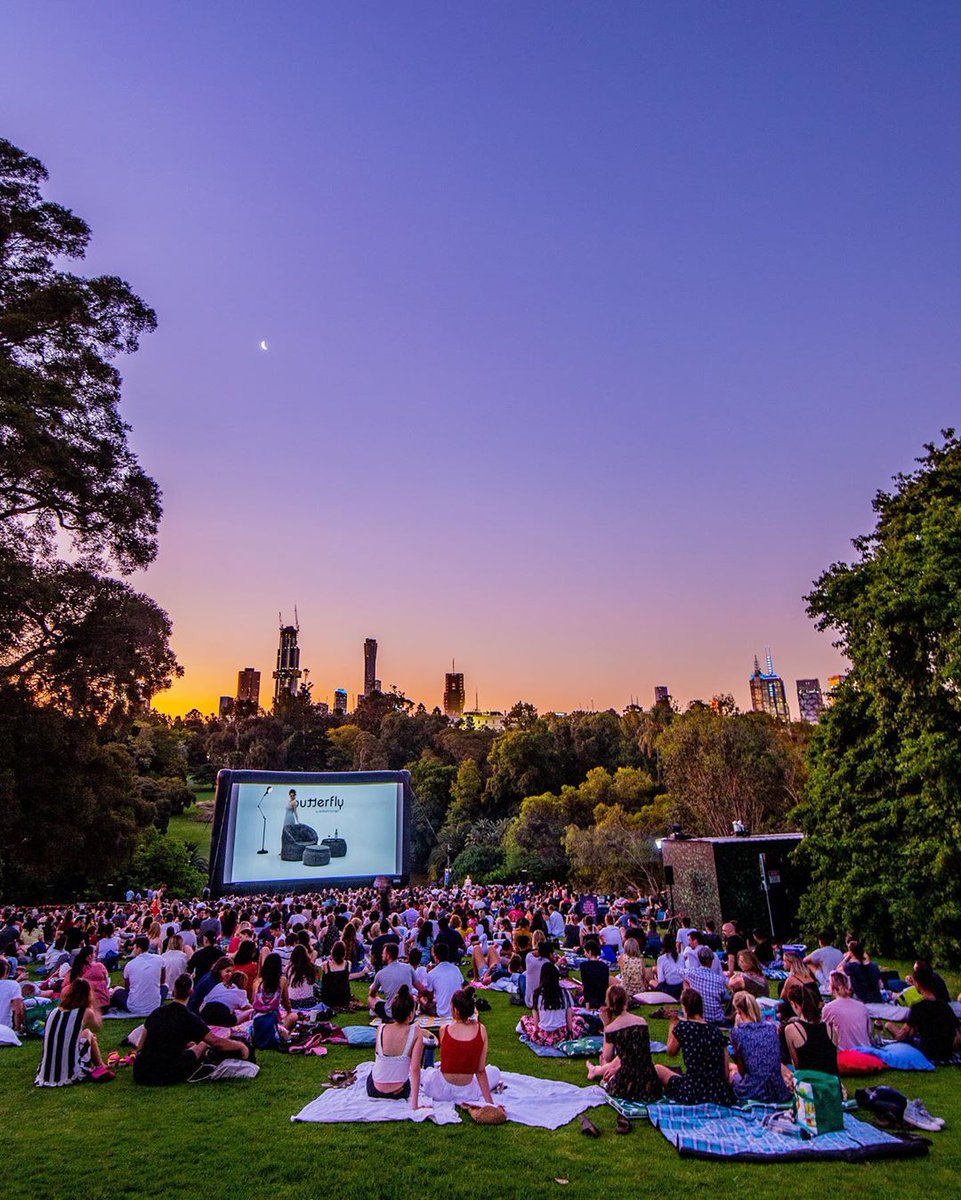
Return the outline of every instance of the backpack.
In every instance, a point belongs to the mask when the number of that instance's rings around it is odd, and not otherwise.
[[[795,1089],[793,1109],[794,1121],[812,1137],[826,1133],[844,1131],[841,1084],[837,1076],[811,1070],[797,1070],[795,1074]]]
[[[279,1032],[279,1020],[276,1012],[256,1013],[251,1024],[251,1040],[254,1047],[259,1050],[274,1049],[280,1049],[282,1044]]]

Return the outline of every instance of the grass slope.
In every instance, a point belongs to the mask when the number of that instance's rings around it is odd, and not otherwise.
[[[296,1200],[324,1193],[340,1197],[502,1198],[603,1197],[615,1200],[683,1195],[778,1197],[785,1195],[878,1198],[920,1192],[942,1196],[956,1195],[961,1166],[961,1069],[867,1077],[866,1084],[883,1081],[923,1100],[949,1123],[925,1160],[904,1162],[753,1165],[682,1161],[659,1133],[642,1121],[629,1136],[614,1136],[615,1112],[604,1105],[591,1113],[604,1135],[597,1141],[582,1136],[577,1122],[555,1132],[517,1126],[311,1125],[290,1124],[289,1117],[317,1095],[327,1071],[371,1058],[371,1051],[335,1046],[320,1060],[261,1053],[257,1080],[153,1090],[136,1087],[127,1069],[113,1083],[48,1090],[32,1086],[41,1046],[35,1040],[18,1049],[0,1048],[0,1122],[3,1128],[5,1178],[27,1184],[32,1196],[84,1195],[85,1200],[163,1197],[167,1200],[245,1200],[249,1197]],[[488,993],[493,1010],[483,1016],[490,1032],[491,1061],[505,1069],[584,1083],[584,1062],[538,1058],[519,1043],[513,1030],[520,1012],[500,993]],[[100,1038],[105,1054],[115,1048],[135,1022],[106,1021]],[[666,1040],[666,1022],[652,1022],[652,1037]],[[361,1014],[342,1021],[365,1021]]]

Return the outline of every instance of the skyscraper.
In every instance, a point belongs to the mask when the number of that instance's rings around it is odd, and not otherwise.
[[[783,680],[775,671],[771,654],[769,649],[766,655],[767,670],[762,672],[756,655],[754,661],[754,672],[749,679],[753,711],[765,712],[779,720],[789,721],[790,717]]]
[[[671,699],[668,686],[666,685],[658,685],[654,687],[655,705],[664,705],[669,707],[671,703]]]
[[[280,638],[277,656],[277,669],[272,673],[275,681],[274,700],[275,707],[285,696],[296,695],[302,672],[299,666],[300,652],[298,645],[299,624],[295,610],[295,623],[291,625],[284,625],[281,616],[280,623]]]
[[[372,695],[377,689],[376,669],[377,641],[373,638],[366,638],[364,644],[364,695]]]
[[[236,703],[251,705],[256,711],[259,707],[261,672],[252,667],[246,667],[238,673],[236,697]]]
[[[346,688],[337,688],[334,693],[334,713],[344,715],[348,712],[348,693]]]
[[[805,722],[814,723],[818,722],[824,706],[819,678],[796,680],[800,719]]]
[[[465,703],[465,689],[464,674],[456,672],[453,668],[456,664],[452,663],[452,672],[445,674],[444,698],[443,702],[445,715],[452,719],[459,719],[463,715]]]
[[[219,697],[218,714],[220,718],[227,718],[233,713],[235,702],[234,697],[227,695],[223,695]]]

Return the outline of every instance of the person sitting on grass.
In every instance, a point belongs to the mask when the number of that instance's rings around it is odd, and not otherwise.
[[[22,1032],[24,1028],[25,1010],[21,985],[16,980],[9,978],[11,970],[8,960],[0,957],[0,1026],[5,1026],[17,1032]]]
[[[684,1072],[657,1063],[655,1068],[660,1079],[667,1099],[679,1104],[690,1105],[709,1103],[732,1105],[735,1099],[729,1080],[730,1072],[727,1034],[719,1026],[705,1022],[702,995],[691,987],[686,987],[681,995],[682,1019],[673,1018],[669,1028],[668,1055],[683,1054]]]
[[[347,957],[346,943],[338,939],[333,943],[328,961],[323,964],[320,978],[321,1002],[332,1010],[345,1012],[350,1010],[353,998],[350,987],[350,967]]]
[[[842,959],[840,966],[850,978],[855,997],[865,1003],[878,1003],[882,1002],[881,987],[882,982],[879,968],[870,958],[860,941],[852,939],[848,944],[847,952]]]
[[[791,1014],[783,1030],[786,1047],[792,1066],[797,1069],[818,1071],[825,1074],[838,1075],[837,1046],[835,1040],[835,1030],[823,1022],[820,1004],[812,995],[811,990],[794,981],[783,996]]]
[[[684,977],[686,985],[700,993],[703,1001],[703,1015],[708,1022],[720,1024],[725,1021],[725,1006],[730,997],[725,976],[714,969],[717,959],[713,951],[707,946],[701,946],[698,951],[697,965],[685,971]]]
[[[601,951],[600,943],[594,938],[585,941],[584,950],[588,960],[581,965],[580,972],[583,989],[582,1001],[583,1006],[593,1011],[597,1011],[604,1005],[607,991],[610,984],[610,965],[600,957]]]
[[[231,1025],[248,1020],[252,1014],[252,1007],[246,991],[246,977],[241,971],[234,969],[227,973],[226,979],[219,982],[209,991],[199,1015],[209,1023],[218,1024],[222,1022],[210,1022],[205,1014],[208,1005],[219,1004],[225,1007],[231,1015]]]
[[[135,1015],[147,1015],[162,1003],[167,991],[164,982],[164,969],[161,957],[149,953],[149,939],[142,934],[134,938],[133,957],[126,963],[123,974],[124,986],[113,990],[109,1007],[121,1009]]]
[[[821,1004],[820,984],[817,977],[813,970],[807,965],[799,954],[792,952],[786,952],[783,959],[784,967],[788,974],[782,986],[780,995],[783,1000],[788,990],[796,985],[802,987],[810,993],[812,999],[820,1010]]]
[[[293,947],[286,971],[290,1001],[294,1009],[304,1010],[313,1008],[316,1003],[314,988],[317,978],[317,972],[304,945],[298,942]]]
[[[630,999],[639,992],[647,990],[648,975],[638,941],[632,937],[625,940],[624,949],[619,961],[620,983]]]
[[[237,969],[231,959],[227,956],[221,956],[204,975],[198,978],[192,992],[188,1005],[192,1012],[199,1015],[200,1011],[206,1002],[209,994],[219,985],[226,984],[231,976]]]
[[[133,1065],[134,1082],[141,1085],[154,1086],[172,1085],[186,1081],[211,1046],[232,1057],[247,1058],[250,1051],[244,1042],[212,1033],[205,1021],[186,1006],[191,995],[192,979],[188,973],[183,973],[174,981],[171,1004],[159,1007],[148,1015],[144,1024],[145,1032]]]
[[[95,958],[95,948],[91,945],[86,945],[79,950],[69,971],[68,982],[73,982],[80,978],[85,979],[91,986],[91,1002],[98,1010],[105,1011],[109,1008],[111,1001],[110,976],[104,964]]]
[[[375,1043],[375,1058],[366,1082],[367,1095],[373,1099],[410,1100],[413,1108],[419,1107],[420,1064],[423,1052],[423,1032],[414,1022],[416,1007],[411,990],[406,983],[401,983],[393,993],[391,1005],[392,1019],[378,1027]]]
[[[393,996],[403,984],[413,993],[414,987],[414,976],[409,964],[398,962],[399,948],[397,942],[385,944],[383,948],[384,965],[375,975],[369,990],[368,999],[371,1015],[379,1017],[383,1020],[392,1020],[391,1011]],[[440,943],[434,946],[435,954]]]
[[[927,963],[919,962],[915,968],[913,985],[922,997],[911,1005],[906,1019],[901,1025],[889,1024],[887,1028],[898,1041],[910,1041],[932,1062],[943,1062],[951,1058],[956,1051],[961,1051],[961,1025],[949,1003],[937,997],[932,967]]]
[[[730,1080],[738,1101],[754,1100],[764,1103],[778,1104],[788,1102],[791,1094],[783,1074],[778,1026],[773,1023],[764,1021],[757,1000],[747,990],[739,990],[733,997],[735,1023],[731,1035],[731,1043],[734,1051]]]
[[[847,1050],[869,1046],[872,1040],[871,1019],[865,1004],[854,996],[850,979],[844,971],[832,970],[829,976],[829,983],[832,999],[823,1006],[821,1016],[839,1050]]]
[[[429,1012],[432,1005],[434,1015],[447,1020],[451,1016],[451,1001],[454,993],[462,988],[464,983],[460,968],[450,959],[454,953],[444,942],[437,941],[433,948],[434,966],[428,971],[426,985],[430,994],[429,998],[425,998],[425,1006]]]
[[[663,938],[663,949],[656,962],[656,990],[671,996],[675,999],[680,998],[684,984],[684,971],[683,964],[680,959],[680,953],[674,936],[667,932]]]
[[[587,1075],[590,1080],[599,1080],[612,1097],[648,1103],[662,1098],[663,1086],[652,1061],[648,1023],[641,1017],[630,1013],[627,1009],[629,997],[625,987],[614,983],[608,988],[601,1016],[604,1023],[604,1045],[598,1065],[587,1062]]]
[[[276,1018],[278,1036],[282,1038],[297,1022],[297,1015],[293,1010],[289,997],[288,982],[283,973],[283,961],[278,953],[270,953],[261,964],[260,973],[255,983],[253,1002],[254,1017],[274,1014]]]
[[[91,991],[89,983],[81,978],[66,985],[58,1008],[49,1014],[45,1024],[43,1049],[35,1083],[38,1087],[61,1087],[88,1079],[113,1079],[115,1074],[105,1068],[96,1034],[102,1023],[102,1013],[91,1003]]]
[[[737,954],[737,964],[738,970],[730,976],[728,983],[729,990],[734,993],[744,990],[756,998],[761,996],[765,997],[769,996],[769,982],[764,974],[763,969],[754,952],[750,950],[743,950]]]
[[[456,991],[451,999],[452,1022],[443,1029],[440,1038],[440,1066],[422,1073],[419,1089],[416,1083],[420,1070],[418,1062],[414,1067],[415,1088],[412,1094],[412,1107],[416,1107],[418,1091],[434,1100],[445,1102],[493,1105],[492,1091],[500,1084],[501,1071],[487,1063],[488,1045],[487,1029],[475,1017],[475,998],[473,988],[467,987]]]
[[[526,955],[524,961],[525,985],[525,1004],[531,1008],[533,995],[539,985],[541,972],[545,963],[552,960],[551,945],[542,931],[536,931],[533,935],[533,947]]]
[[[548,961],[542,967],[539,986],[532,997],[532,1013],[522,1016],[520,1023],[525,1036],[535,1045],[554,1046],[563,1041],[583,1036],[586,1030],[586,1022],[582,1016],[573,1012],[569,995],[561,986],[559,973],[555,963]]]

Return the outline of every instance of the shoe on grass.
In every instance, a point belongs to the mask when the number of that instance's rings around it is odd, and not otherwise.
[[[920,1100],[916,1099],[907,1104],[903,1117],[904,1123],[922,1130],[934,1132],[941,1131],[945,1123],[942,1119],[933,1117],[928,1111]]]

